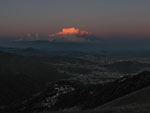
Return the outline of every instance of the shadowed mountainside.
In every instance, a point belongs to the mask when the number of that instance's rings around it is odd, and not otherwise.
[[[137,75],[127,76],[124,77],[113,82],[108,83],[104,84],[90,85],[85,85],[75,81],[59,81],[52,84],[51,83],[48,89],[42,92],[31,99],[27,101],[20,106],[18,110],[14,111],[17,113],[18,112],[36,112],[52,110],[59,110],[68,108],[77,107],[84,109],[94,108],[109,102],[113,100],[143,88],[149,86],[150,84],[150,72],[146,71],[148,72],[143,72]]]
[[[0,53],[0,91],[1,89],[0,98],[0,105],[5,105],[13,103],[11,102],[15,103],[17,101],[19,101],[28,97],[44,88],[46,83],[48,82],[57,80],[63,78],[67,78],[70,76],[64,73],[59,73],[56,68],[55,68],[47,63],[43,62],[35,57],[30,57],[12,54],[1,52]]]

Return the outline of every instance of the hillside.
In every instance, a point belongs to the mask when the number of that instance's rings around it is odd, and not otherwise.
[[[30,57],[13,54],[2,52],[0,52],[0,92],[1,90],[0,97],[0,106],[4,106],[12,103],[13,102],[14,103],[30,97],[33,94],[42,90],[45,88],[45,84],[48,82],[53,81],[64,78],[68,78],[70,76],[64,73],[59,73],[56,68],[55,68],[47,63],[44,62],[36,57]]]
[[[150,86],[145,88],[144,88],[140,90],[136,91],[132,93],[117,99],[100,107],[95,110],[96,111],[98,111],[102,113],[105,112],[103,113],[107,112],[110,113],[108,112],[115,113],[122,113],[120,112],[127,113],[149,113],[150,111]]]
[[[46,90],[35,96],[31,98],[24,103],[17,109],[15,108],[13,113],[23,112],[27,112],[29,113],[43,111],[59,110],[71,108],[75,107],[80,108],[85,110],[88,109],[92,109],[105,104],[118,98],[129,94],[133,92],[141,89],[146,87],[150,85],[150,72],[146,71],[136,75],[126,76],[112,82],[107,83],[103,84],[98,84],[94,85],[90,84],[86,85],[76,81],[58,81],[51,84],[49,86]]]
[[[94,109],[84,110],[79,110],[75,108],[62,110],[63,111],[50,112],[53,113],[149,113],[150,111],[150,86],[149,86],[145,88],[144,88],[129,94],[114,100],[111,102],[109,102],[99,107]],[[50,113],[47,111],[43,112],[41,113]]]
[[[128,74],[137,73],[138,71],[147,70],[150,66],[150,64],[146,63],[143,63],[135,61],[122,61],[118,62],[115,62],[111,64],[104,65],[104,67],[105,67],[112,72],[118,72],[124,74]]]

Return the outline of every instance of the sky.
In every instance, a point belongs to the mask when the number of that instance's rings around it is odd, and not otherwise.
[[[101,37],[113,37],[117,36],[122,37],[139,37],[141,38],[146,37],[150,37],[150,0],[0,0],[0,37],[5,36],[23,36],[30,33],[37,33],[40,35],[44,36],[58,32],[59,32],[64,28],[70,28],[72,27],[90,32],[95,35]]]

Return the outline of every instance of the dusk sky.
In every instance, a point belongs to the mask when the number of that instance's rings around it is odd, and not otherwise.
[[[109,37],[113,36],[132,37],[150,37],[150,0],[0,0],[0,36],[23,36],[29,33],[36,33],[47,36],[49,34],[55,33],[60,31],[64,28],[74,27],[79,29],[88,31],[97,36]]]

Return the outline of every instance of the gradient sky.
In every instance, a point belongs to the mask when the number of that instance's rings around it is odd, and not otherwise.
[[[41,35],[45,35],[61,31],[62,28],[74,27],[91,32],[97,36],[120,36],[124,37],[128,36],[139,37],[150,37],[150,0],[0,0],[0,36],[23,36],[29,33],[38,33]]]

